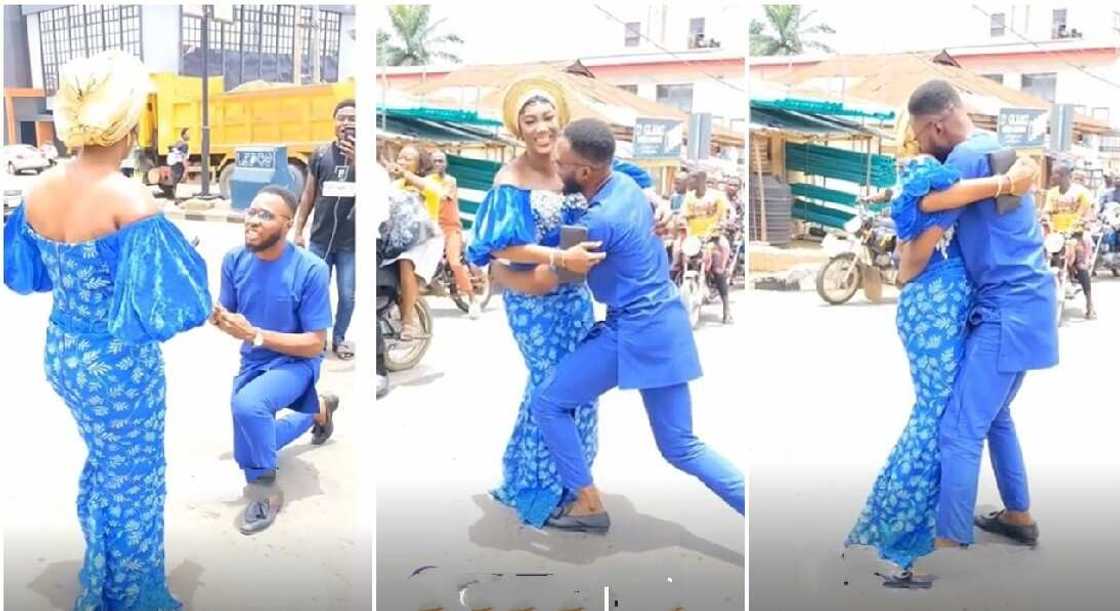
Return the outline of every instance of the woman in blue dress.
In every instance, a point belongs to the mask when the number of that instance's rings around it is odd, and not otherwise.
[[[506,128],[521,139],[527,150],[501,168],[475,217],[467,258],[475,265],[487,265],[507,248],[531,245],[558,246],[561,226],[573,223],[587,206],[582,197],[562,195],[562,183],[552,160],[553,149],[569,116],[566,101],[560,88],[550,80],[530,78],[515,82],[506,93],[503,106]],[[498,273],[506,286],[503,297],[507,320],[530,374],[503,458],[503,481],[491,494],[500,502],[516,510],[523,523],[540,528],[556,507],[575,498],[572,491],[564,490],[557,475],[555,464],[529,411],[527,401],[563,356],[574,349],[594,325],[591,295],[584,283],[563,284],[550,294],[538,295],[526,290],[518,290],[517,275]],[[587,460],[592,462],[597,452],[597,406],[591,402],[576,409],[577,426]]]
[[[895,567],[890,574],[882,575],[886,587],[928,587],[930,582],[915,578],[912,569],[915,559],[933,552],[940,471],[938,427],[962,357],[967,317],[971,309],[972,289],[953,230],[961,209],[972,202],[1006,193],[1025,194],[1039,169],[1030,159],[1022,159],[1005,175],[962,181],[959,171],[923,154],[901,165],[902,192],[892,202],[891,211],[900,243],[898,251],[901,259],[899,282],[903,287],[897,305],[896,325],[908,358],[916,397],[910,418],[875,483],[856,524],[844,544],[875,546],[881,558]],[[934,212],[922,212],[923,203]]]
[[[81,148],[75,160],[42,176],[4,226],[4,277],[6,286],[21,294],[52,291],[53,304],[47,328],[44,367],[49,383],[70,409],[89,453],[79,481],[77,511],[86,546],[76,611],[175,610],[182,606],[170,593],[165,578],[163,513],[165,496],[164,418],[166,386],[159,342],[205,322],[211,307],[205,264],[177,228],[161,215],[147,190],[119,173],[120,161],[130,152],[150,84],[147,70],[133,57],[117,51],[67,64],[60,79],[55,116],[56,129],[69,148]]]

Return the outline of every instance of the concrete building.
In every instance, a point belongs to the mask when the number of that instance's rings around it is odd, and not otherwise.
[[[122,49],[138,56],[153,73],[166,72],[189,76],[202,76],[201,19],[178,5],[123,4],[119,5],[4,5],[5,48],[4,53],[4,81],[7,124],[3,142],[39,145],[54,139],[50,112],[61,66],[72,58],[110,49]],[[210,30],[209,74],[224,77],[226,90],[248,81],[297,82],[295,74],[298,66],[299,82],[334,82],[354,76],[356,25],[353,5],[319,5],[318,44],[312,44],[312,7],[308,5],[232,5],[232,22],[211,22]],[[318,46],[320,62],[312,62],[312,48]]]

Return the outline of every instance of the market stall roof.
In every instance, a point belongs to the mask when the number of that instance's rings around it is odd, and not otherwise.
[[[377,127],[379,132],[389,137],[398,136],[414,139],[438,142],[477,142],[500,141],[496,129],[500,123],[478,117],[475,112],[413,106],[404,108],[378,108],[377,119]]]
[[[408,95],[422,99],[430,105],[429,98],[439,99],[441,105],[452,99],[459,108],[476,108],[481,116],[496,119],[501,118],[501,105],[505,90],[513,82],[527,74],[545,74],[556,81],[567,92],[572,118],[595,117],[619,127],[632,128],[638,118],[663,118],[684,121],[687,130],[689,115],[673,107],[646,99],[594,77],[589,69],[576,62],[544,62],[510,65],[488,65],[463,67],[446,75],[417,85],[405,91]],[[713,127],[712,137],[718,143],[739,146],[744,144],[743,134],[730,130]]]
[[[880,137],[884,135],[877,129],[824,112],[816,112],[810,104],[777,104],[751,99],[751,109],[750,130],[755,131],[777,131],[810,136],[865,136]]]
[[[1004,107],[1031,108],[1049,110],[1052,103],[1033,95],[1007,87],[995,81],[962,68],[946,51],[935,54],[908,53],[877,55],[841,55],[832,57],[810,65],[795,65],[786,73],[772,77],[774,84],[783,84],[791,91],[843,91],[835,98],[873,100],[904,112],[911,93],[922,83],[935,78],[947,80],[958,89],[967,108],[971,113],[994,116]],[[1108,130],[1107,124],[1079,114],[1075,120],[1075,128],[1086,133],[1102,133]]]

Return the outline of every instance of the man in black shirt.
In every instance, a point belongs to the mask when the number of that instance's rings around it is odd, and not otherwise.
[[[336,140],[316,151],[311,158],[308,176],[300,203],[295,226],[295,243],[302,247],[307,245],[304,235],[304,228],[313,207],[315,212],[310,233],[309,249],[326,262],[336,278],[339,301],[332,334],[332,351],[343,360],[353,359],[354,350],[344,339],[354,310],[356,276],[355,267],[355,222],[354,218],[355,192],[355,103],[352,98],[338,103],[334,111]]]

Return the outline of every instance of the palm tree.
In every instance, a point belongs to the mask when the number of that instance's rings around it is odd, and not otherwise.
[[[750,24],[751,50],[752,55],[764,56],[785,55],[796,55],[804,53],[806,49],[815,49],[826,52],[833,52],[829,46],[817,40],[806,39],[807,37],[819,34],[835,34],[835,30],[826,24],[809,25],[810,20],[817,11],[811,10],[802,15],[801,5],[763,5],[767,22],[752,20]]]
[[[378,58],[378,65],[403,66],[429,65],[434,58],[454,63],[461,63],[460,57],[439,47],[451,44],[462,44],[463,40],[456,34],[436,34],[435,31],[446,19],[430,23],[430,5],[390,5],[388,11],[393,34],[381,31],[377,32]]]

